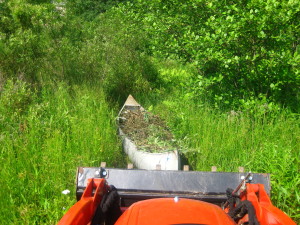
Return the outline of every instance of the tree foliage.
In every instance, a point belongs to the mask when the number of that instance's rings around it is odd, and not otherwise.
[[[20,74],[36,81],[46,73],[55,78],[68,78],[80,80],[86,78],[103,76],[107,71],[107,66],[119,65],[118,69],[110,69],[111,73],[124,78],[129,81],[142,79],[131,75],[138,71],[149,70],[149,64],[143,54],[150,55],[161,58],[174,58],[193,65],[198,71],[193,78],[186,83],[187,94],[197,101],[205,99],[215,105],[229,108],[242,106],[256,100],[276,103],[299,112],[300,64],[299,34],[300,2],[291,0],[277,1],[273,0],[231,1],[204,0],[190,1],[169,0],[165,1],[157,0],[109,1],[95,0],[83,1],[79,0],[54,3],[47,1],[12,0],[0,2],[1,17],[0,22],[0,65],[2,73],[6,76]],[[84,56],[91,49],[99,49],[90,53],[92,66],[83,68],[88,60],[80,61],[78,54]],[[109,63],[105,61],[114,50],[120,57],[113,56],[114,61],[122,58],[124,63]],[[134,71],[127,71],[128,75],[123,74],[130,67]],[[112,88],[116,79],[110,79]],[[141,71],[143,79],[148,75]],[[150,75],[150,83],[156,75]],[[142,67],[133,69],[137,64]]]
[[[50,43],[47,34],[48,27],[54,17],[55,12],[53,4],[32,4],[22,0],[13,0],[9,1],[3,1],[0,7],[0,11],[3,16],[0,17],[0,70],[4,75],[6,77],[15,77],[20,76],[28,80],[33,81],[37,81],[37,73],[43,62],[42,61],[46,54]]]
[[[119,13],[100,13],[110,8],[118,2],[106,1],[89,1],[98,7],[96,11],[88,9],[80,11],[82,7],[86,6],[87,2],[72,2],[47,4],[23,0],[13,0],[1,3],[1,12],[4,16],[0,20],[0,69],[2,77],[19,78],[29,81],[39,86],[47,80],[62,81],[79,84],[85,82],[98,85],[105,90],[108,95],[118,99],[121,96],[147,91],[156,83],[157,72],[145,54],[138,49],[144,49],[144,36],[141,32],[126,30],[130,25],[130,21],[123,20]]]
[[[67,7],[69,12],[75,16],[79,16],[84,19],[90,21],[95,19],[100,13],[104,13],[105,12],[114,6],[123,1],[124,0],[70,0],[65,2],[67,2]]]
[[[263,98],[290,107],[297,111],[299,107],[300,67],[299,28],[300,8],[300,1],[277,1],[273,0],[267,1],[260,0],[244,1],[219,1],[215,0],[181,1],[176,0],[160,1],[137,1],[130,4],[131,16],[147,34],[149,39],[149,52],[157,56],[175,58],[192,63],[197,67],[199,72],[189,86],[192,90],[192,94],[196,97],[203,97],[203,88],[206,96],[209,92],[212,102],[220,101],[230,105],[240,104],[240,99]]]

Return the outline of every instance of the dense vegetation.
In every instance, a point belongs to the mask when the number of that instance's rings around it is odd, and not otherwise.
[[[83,0],[56,2],[48,0],[0,0],[0,161],[1,165],[0,198],[4,206],[0,211],[0,224],[54,224],[74,202],[74,179],[76,166],[98,166],[101,161],[106,161],[109,166],[123,167],[125,159],[116,135],[114,118],[119,107],[128,94],[132,94],[150,110],[161,115],[167,122],[181,145],[182,152],[195,170],[209,170],[214,164],[222,171],[236,171],[239,165],[254,172],[267,172],[272,174],[272,202],[291,216],[294,220],[299,221],[300,183],[299,165],[300,153],[299,99],[300,77],[300,59],[299,34],[300,2],[291,0],[211,1],[147,0],[116,1],[108,0]],[[70,189],[72,194],[65,196],[60,193],[65,189]]]

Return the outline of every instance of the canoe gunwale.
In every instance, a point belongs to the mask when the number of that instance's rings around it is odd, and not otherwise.
[[[177,149],[157,152],[149,152],[140,150],[138,146],[123,132],[122,128],[118,125],[118,133],[122,140],[123,149],[135,166],[140,169],[154,170],[157,168],[157,164],[161,166],[161,170],[179,170],[180,166],[180,161],[179,154]],[[120,118],[124,110],[134,111],[138,110],[142,112],[146,110],[138,103],[134,99],[130,94],[129,96],[119,113],[117,119],[119,125]]]

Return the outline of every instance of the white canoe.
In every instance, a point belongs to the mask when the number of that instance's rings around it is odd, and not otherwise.
[[[161,170],[180,170],[180,158],[177,150],[156,153],[152,153],[138,150],[138,148],[135,144],[130,138],[126,136],[119,126],[119,135],[121,135],[123,148],[125,152],[134,165],[139,169],[154,170],[160,167]],[[122,113],[125,110],[135,111],[138,110],[144,111],[143,107],[138,103],[136,101],[130,94],[125,103],[119,113],[119,118]]]

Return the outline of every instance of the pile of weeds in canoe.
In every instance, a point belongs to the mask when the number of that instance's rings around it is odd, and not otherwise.
[[[146,111],[133,111],[125,110],[121,115],[120,126],[125,134],[135,143],[139,150],[150,152],[163,152],[176,149],[176,144],[175,139],[163,120],[158,116]]]

